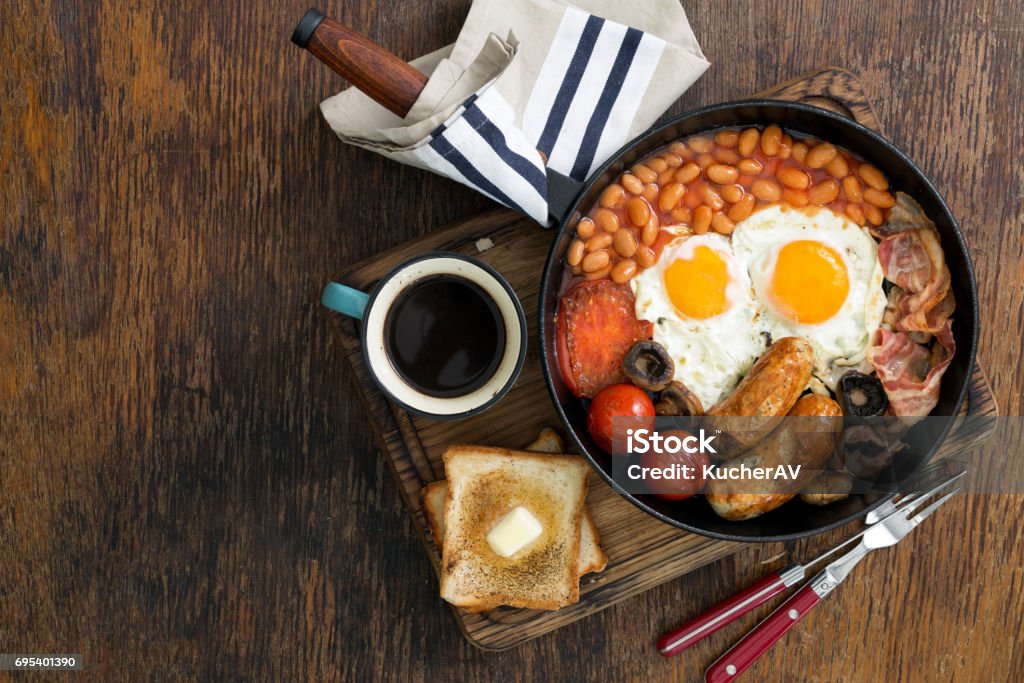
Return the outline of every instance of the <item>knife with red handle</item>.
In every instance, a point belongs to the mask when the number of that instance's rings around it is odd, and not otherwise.
[[[847,547],[865,533],[864,529],[808,562],[790,566],[770,574],[749,587],[735,594],[704,613],[662,636],[657,643],[659,653],[666,657],[674,656],[796,584],[805,577],[808,569],[827,557]]]
[[[822,599],[815,590],[816,586],[812,582],[796,593],[777,609],[708,669],[705,675],[705,683],[726,683],[734,680],[780,639]]]
[[[673,630],[662,635],[657,644],[659,653],[666,657],[673,656],[720,629],[784,591],[804,577],[805,566],[794,565],[780,571],[773,572],[747,588],[733,595],[702,614]]]

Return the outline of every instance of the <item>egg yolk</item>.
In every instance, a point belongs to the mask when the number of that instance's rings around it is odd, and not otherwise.
[[[726,296],[726,289],[729,283],[728,266],[719,253],[707,246],[701,245],[694,249],[690,258],[676,260],[666,269],[664,277],[665,286],[671,301],[678,310],[687,317],[698,319],[706,319],[722,313],[728,308],[729,303]]]
[[[801,240],[788,243],[779,249],[771,279],[769,296],[778,313],[782,316],[796,323],[809,324],[821,323],[829,319],[837,313],[846,299],[849,291],[849,280],[845,265],[839,254],[832,248],[819,242],[808,240]]]

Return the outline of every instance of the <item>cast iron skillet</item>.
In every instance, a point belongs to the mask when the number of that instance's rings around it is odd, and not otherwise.
[[[611,476],[610,456],[595,446],[587,433],[583,403],[568,391],[558,371],[553,328],[559,295],[566,277],[564,257],[581,213],[594,204],[602,190],[625,169],[652,151],[681,137],[722,127],[779,124],[789,132],[827,140],[876,165],[887,175],[894,189],[904,191],[917,200],[939,230],[957,304],[953,327],[957,351],[943,378],[939,402],[932,415],[955,416],[964,400],[973,366],[978,332],[977,298],[972,265],[959,227],[939,193],[911,160],[890,143],[854,121],[819,108],[796,103],[768,100],[750,100],[715,105],[683,114],[629,142],[583,185],[549,170],[549,207],[559,227],[546,263],[539,301],[539,330],[543,371],[558,413],[577,448],[618,493],[659,520],[685,530],[717,538],[740,541],[777,541],[805,537],[849,522],[881,503],[881,496],[856,496],[825,507],[808,506],[796,499],[770,513],[746,522],[729,522],[718,517],[699,496],[680,503],[668,503],[648,495],[633,495],[617,486]],[[381,104],[404,118],[428,78],[382,47],[316,10],[309,10],[297,27],[291,39]],[[903,473],[930,459],[953,423],[951,419],[921,425],[910,441],[915,451],[902,468]]]
[[[723,127],[781,125],[787,132],[833,142],[880,168],[889,179],[894,191],[904,191],[917,200],[939,230],[957,304],[952,326],[956,347],[955,355],[943,378],[939,401],[932,415],[956,416],[963,402],[973,367],[978,331],[977,296],[972,265],[959,226],[939,193],[914,163],[888,141],[854,121],[820,108],[796,103],[770,100],[748,100],[709,106],[679,116],[631,141],[584,184],[574,188],[562,178],[552,199],[562,199],[565,209],[544,270],[539,306],[539,332],[544,374],[557,410],[575,444],[603,478],[623,497],[663,522],[685,530],[717,538],[739,541],[774,541],[794,539],[818,533],[849,522],[881,503],[882,496],[858,495],[824,507],[810,506],[796,499],[767,514],[745,522],[731,522],[718,517],[700,496],[672,504],[650,495],[627,493],[612,480],[611,456],[596,446],[587,433],[584,404],[569,392],[562,379],[556,357],[554,323],[559,298],[567,276],[564,257],[580,216],[596,202],[602,190],[624,170],[651,152],[679,138]],[[922,425],[928,431],[914,435],[912,462],[905,463],[904,472],[930,459],[951,427],[952,419]]]

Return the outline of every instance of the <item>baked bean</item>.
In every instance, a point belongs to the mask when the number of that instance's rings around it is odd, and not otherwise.
[[[603,191],[599,201],[600,206],[607,208],[615,208],[621,203],[625,196],[625,191],[622,185],[613,183]]]
[[[713,211],[720,211],[724,206],[724,201],[720,195],[709,185],[704,185],[701,189],[701,195],[704,200],[705,204],[709,206]]]
[[[692,218],[692,212],[687,206],[681,206],[672,210],[671,215],[672,221],[677,224],[684,224],[689,225]]]
[[[585,251],[589,253],[604,249],[612,245],[614,239],[611,233],[600,232],[594,235],[585,242]]]
[[[666,162],[668,167],[672,168],[676,168],[680,167],[683,163],[683,158],[674,153],[668,153],[662,156]]]
[[[888,192],[878,190],[873,187],[864,188],[863,194],[865,202],[883,209],[891,208],[896,203],[893,195]]]
[[[743,187],[739,185],[727,185],[721,189],[721,195],[728,203],[736,203],[743,197],[744,193]]]
[[[686,164],[676,171],[673,177],[677,182],[685,184],[690,182],[700,176],[701,172],[701,167],[695,163],[691,162]]]
[[[712,154],[716,161],[725,164],[735,165],[740,161],[741,157],[732,149],[721,147],[716,147]]]
[[[808,198],[810,203],[819,206],[827,204],[837,199],[840,192],[840,187],[837,181],[831,177],[811,187],[808,191]]]
[[[749,217],[753,210],[755,205],[755,198],[752,194],[744,193],[742,197],[728,210],[727,215],[732,221],[737,222],[741,221]]]
[[[760,146],[763,153],[768,156],[777,156],[780,150],[781,146],[782,129],[777,125],[773,124],[765,128],[760,139]]]
[[[809,167],[815,169],[823,168],[837,156],[838,152],[835,146],[827,142],[822,142],[809,150],[805,158],[804,163]]]
[[[631,169],[633,174],[645,184],[656,182],[657,177],[657,173],[649,167],[641,163],[636,165]]]
[[[686,192],[686,186],[680,183],[672,183],[665,186],[660,195],[659,200],[659,207],[661,211],[668,212],[672,210],[678,205],[680,200]]]
[[[629,173],[624,173],[621,178],[621,183],[627,192],[635,196],[640,195],[643,190],[643,184],[638,177]]]
[[[791,153],[791,157],[799,163],[804,163],[805,158],[808,151],[807,145],[802,142],[797,142],[792,146]]]
[[[870,204],[864,204],[863,207],[866,219],[873,225],[878,226],[884,222],[884,216],[880,208]]]
[[[810,183],[810,177],[806,172],[794,167],[787,167],[778,171],[776,175],[779,181],[783,186],[794,189],[805,189],[809,187]]]
[[[717,132],[714,139],[717,144],[726,148],[732,148],[736,146],[739,138],[739,132],[735,130],[722,130]]]
[[[638,227],[644,226],[650,218],[651,210],[646,200],[638,197],[633,197],[626,204],[626,209],[630,222]]]
[[[592,273],[583,272],[583,275],[586,280],[599,280],[608,277],[612,268],[610,264]]]
[[[662,187],[672,182],[674,174],[676,169],[670,167],[665,170],[658,175],[657,184]]]
[[[574,239],[571,243],[566,254],[566,262],[571,266],[579,265],[583,258],[585,251],[585,246],[584,242],[578,239]]]
[[[860,204],[851,202],[846,205],[845,212],[848,217],[855,223],[860,226],[864,225],[866,218],[863,210]]]
[[[774,202],[779,200],[782,192],[780,186],[774,181],[766,178],[762,178],[754,181],[750,188],[751,192],[757,199],[768,202]]]
[[[863,201],[863,196],[862,187],[858,179],[851,174],[843,179],[842,184],[843,191],[847,199],[852,202],[859,202]]]
[[[651,214],[650,219],[642,229],[640,237],[642,243],[647,246],[652,245],[656,240],[660,231],[660,222],[656,214]]]
[[[697,160],[698,164],[702,169],[706,169],[716,163],[716,161],[712,155],[706,153],[700,155]]]
[[[706,205],[700,205],[694,212],[694,219],[692,228],[695,234],[703,234],[707,232],[711,224],[713,213],[711,209]]]
[[[760,174],[764,168],[763,164],[758,160],[750,158],[747,158],[740,161],[737,166],[741,175],[749,175],[751,176]]]
[[[646,165],[654,171],[659,174],[669,168],[667,163],[662,157],[653,157],[645,161]]]
[[[858,174],[865,184],[877,190],[882,191],[888,190],[889,184],[887,180],[880,170],[869,164],[861,164],[858,169]]]
[[[684,160],[692,158],[692,151],[685,145],[681,142],[672,142],[669,148],[670,152]]]
[[[787,134],[783,133],[778,154],[777,153],[778,158],[784,160],[790,158],[791,152],[792,138]]]
[[[650,268],[656,261],[657,257],[653,249],[647,246],[641,246],[637,251],[635,255],[635,259],[638,265],[643,268]]]
[[[610,255],[608,251],[604,250],[599,250],[588,253],[582,260],[581,265],[582,270],[586,273],[593,273],[607,267],[610,262]]]
[[[759,143],[760,133],[757,128],[746,128],[740,135],[738,139],[737,148],[739,154],[745,157],[749,157]]]
[[[706,169],[705,173],[708,179],[716,183],[723,185],[727,185],[733,183],[738,179],[739,173],[735,167],[723,164],[714,164]]]
[[[808,193],[804,190],[785,188],[782,191],[782,199],[793,207],[800,208],[807,206],[809,202]]]
[[[614,234],[613,241],[613,245],[615,250],[618,255],[627,258],[632,257],[636,252],[638,245],[637,240],[631,230],[620,230]]]
[[[729,217],[724,214],[719,212],[714,214],[711,221],[711,224],[715,231],[721,234],[726,235],[731,234],[735,229],[735,224]]]
[[[849,173],[849,165],[845,157],[841,152],[836,157],[825,166],[825,170],[836,179],[844,179]]]
[[[599,208],[594,214],[593,218],[596,225],[606,232],[612,233],[619,229],[620,225],[618,216],[610,210],[605,208]]]
[[[596,232],[596,227],[592,219],[584,216],[578,223],[576,229],[577,236],[583,239],[586,239],[592,236]]]
[[[660,192],[660,186],[655,182],[645,184],[642,196],[649,204],[655,204]]]
[[[695,136],[687,139],[687,145],[695,152],[699,154],[704,154],[710,152],[713,146],[712,142],[709,138],[702,136]]]
[[[637,263],[631,259],[624,259],[619,261],[612,267],[610,275],[612,280],[617,283],[622,284],[627,282],[637,273]]]

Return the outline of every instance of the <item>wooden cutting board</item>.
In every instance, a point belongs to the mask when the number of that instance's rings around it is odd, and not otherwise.
[[[544,383],[536,341],[536,309],[541,274],[553,234],[511,210],[495,210],[439,230],[347,268],[333,279],[365,291],[402,260],[430,250],[458,251],[475,256],[495,267],[511,284],[525,308],[530,344],[522,374],[509,394],[492,409],[476,417],[450,422],[435,422],[410,415],[386,399],[371,380],[362,355],[357,325],[353,320],[332,313],[360,397],[364,403],[384,457],[390,465],[428,556],[438,572],[441,558],[433,542],[418,498],[423,485],[444,477],[442,452],[451,443],[471,443],[520,448],[532,441],[543,426],[561,427]],[[582,618],[739,550],[743,545],[690,534],[661,523],[622,499],[595,473],[591,475],[588,502],[610,562],[603,573],[583,576],[579,603],[554,612],[501,608],[476,615],[452,607],[458,626],[470,642],[483,649],[498,650],[509,648]],[[859,82],[850,72],[830,68],[811,72],[756,95],[805,102],[843,113],[876,130],[881,129]],[[969,411],[971,415],[997,415],[990,386],[979,363],[970,384]],[[972,419],[969,426],[954,431],[937,456],[959,452],[987,436],[986,421]],[[477,242],[486,238],[494,245],[481,252]]]

